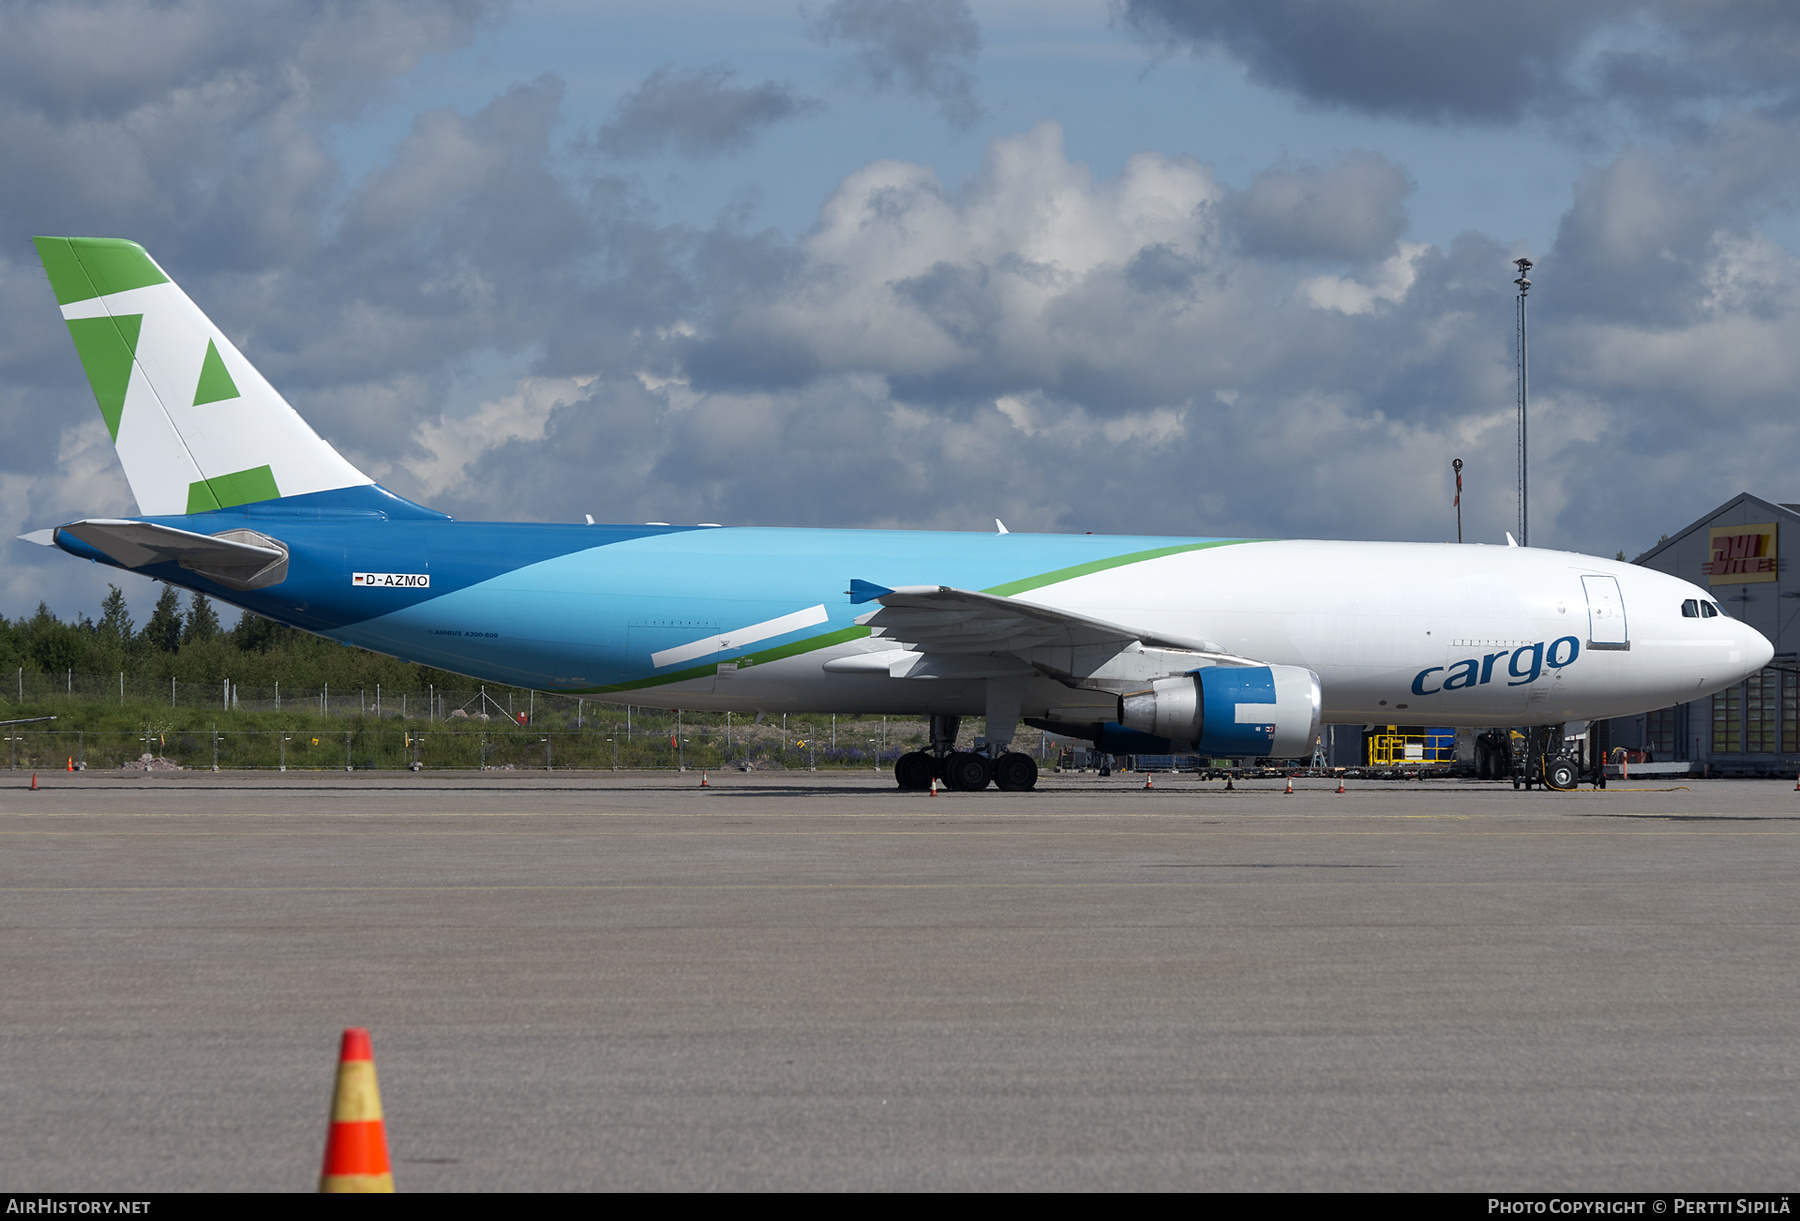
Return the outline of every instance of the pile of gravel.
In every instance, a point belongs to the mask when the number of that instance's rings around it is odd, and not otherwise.
[[[146,753],[135,760],[127,762],[121,765],[121,770],[150,771],[179,770],[185,770],[184,766],[166,758]]]

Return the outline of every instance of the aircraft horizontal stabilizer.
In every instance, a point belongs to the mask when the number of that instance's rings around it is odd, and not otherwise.
[[[287,578],[288,549],[276,540],[251,529],[234,529],[212,536],[130,519],[88,519],[60,527],[54,533],[74,538],[125,567],[134,569],[161,563],[173,563],[234,590],[250,590],[274,585]]]

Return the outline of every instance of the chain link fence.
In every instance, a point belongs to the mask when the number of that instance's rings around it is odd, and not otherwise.
[[[253,686],[226,679],[198,682],[145,678],[122,673],[102,675],[73,672],[49,673],[17,667],[0,698],[23,707],[53,705],[60,701],[88,705],[150,705],[172,709],[206,709],[249,712],[309,712],[324,716],[372,716],[434,720],[452,716],[460,708],[467,716],[482,711],[514,717],[523,712],[529,719],[537,710],[579,717],[582,706],[596,703],[589,698],[555,695],[526,689],[477,684],[465,688],[425,687],[400,689],[283,685]]]
[[[442,769],[526,770],[719,769],[734,766],[750,769],[889,769],[906,747],[881,748],[877,740],[861,747],[792,742],[785,748],[769,738],[732,734],[713,726],[687,726],[667,736],[645,726],[629,736],[608,726],[573,731],[537,730],[498,720],[490,726],[470,729],[418,725],[363,725],[341,729],[225,729],[214,725],[147,727],[141,731],[69,730],[14,728],[5,730],[5,764],[13,770],[112,769],[128,768],[220,770],[249,769],[289,770]]]
[[[0,727],[5,742],[0,764],[14,770],[154,768],[316,770],[409,769],[839,769],[889,771],[900,754],[926,745],[928,728],[924,717],[775,716],[757,719],[731,713],[679,712],[492,685],[411,690],[263,687],[139,679],[129,675],[51,674],[20,669],[0,701],[0,721],[27,716],[55,716],[55,722]],[[1013,748],[1043,757],[1047,746],[1039,732],[1021,727]],[[967,750],[975,741],[981,718],[965,718],[959,742]]]

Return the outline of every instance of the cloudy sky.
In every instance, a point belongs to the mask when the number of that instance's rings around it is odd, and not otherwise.
[[[1465,3],[1448,0],[848,0],[604,3],[0,0],[0,522],[5,534],[135,509],[28,238],[37,233],[138,239],[345,456],[398,492],[464,517],[975,529],[1250,535],[1454,539],[1449,461],[1466,460],[1466,536],[1496,543],[1516,522],[1513,257],[1533,257],[1533,543],[1604,554],[1635,553],[1740,490],[1796,500],[1794,387],[1800,384],[1800,6],[1703,0]],[[93,611],[112,572],[10,540],[0,555],[0,613]],[[125,579],[140,619],[155,596],[149,581]]]

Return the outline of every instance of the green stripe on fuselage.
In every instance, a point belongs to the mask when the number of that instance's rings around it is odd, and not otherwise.
[[[1072,566],[988,588],[980,592],[998,596],[1009,596],[1055,584],[1094,573],[1172,555],[1214,548],[1269,540],[1247,539],[1228,539],[1180,545],[1135,552]]]
[[[988,588],[982,592],[1004,597],[1089,574],[1171,555],[1268,540],[1250,539],[1228,539],[1178,545],[1135,552],[1068,567]],[[858,626],[839,630],[738,659],[739,667],[764,664],[787,657],[795,656],[869,636],[870,628]],[[565,690],[563,694],[603,694],[645,689],[716,676],[718,664],[711,663],[663,675],[658,675],[619,684]]]
[[[765,664],[870,636],[872,630],[864,626],[853,626],[817,637],[799,641],[736,659],[736,664],[741,668]],[[562,694],[603,694],[643,689],[716,676],[719,663],[710,663],[665,675],[659,675],[619,684],[561,691]]]

